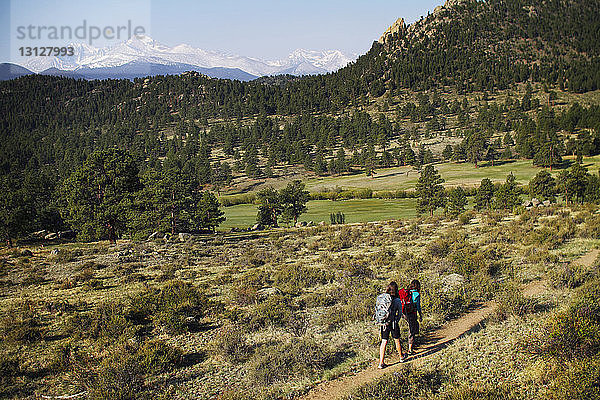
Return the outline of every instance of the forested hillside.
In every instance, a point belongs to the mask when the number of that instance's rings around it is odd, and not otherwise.
[[[93,151],[117,147],[126,151],[139,170],[142,183],[154,175],[184,174],[193,190],[226,188],[234,178],[245,179],[270,178],[292,165],[316,175],[365,172],[371,176],[377,168],[401,165],[420,166],[442,160],[467,161],[474,164],[518,157],[532,160],[536,166],[558,166],[565,154],[584,156],[600,153],[600,110],[594,97],[580,106],[578,94],[597,90],[600,82],[600,54],[597,38],[600,31],[600,1],[452,1],[410,26],[400,25],[357,61],[335,73],[302,78],[275,78],[246,82],[212,79],[195,73],[139,79],[132,82],[124,80],[87,81],[45,76],[29,76],[0,83],[0,159],[4,204],[27,205],[17,213],[7,205],[6,215],[23,215],[7,225],[21,224],[17,232],[64,223],[57,210],[65,201],[57,190]]]

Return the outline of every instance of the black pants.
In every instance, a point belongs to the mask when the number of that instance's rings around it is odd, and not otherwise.
[[[419,330],[419,324],[417,316],[417,312],[405,315],[409,328],[409,336],[408,341],[410,346],[414,345],[414,341],[417,334],[418,336]]]

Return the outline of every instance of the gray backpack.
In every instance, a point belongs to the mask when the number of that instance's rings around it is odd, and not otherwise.
[[[374,318],[377,324],[382,325],[386,325],[389,321],[390,314],[392,302],[392,297],[389,293],[384,293],[377,296],[376,301],[375,311]]]

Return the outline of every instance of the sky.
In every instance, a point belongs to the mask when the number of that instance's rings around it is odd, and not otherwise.
[[[217,1],[169,0],[76,0],[0,0],[0,62],[14,61],[21,46],[64,46],[72,42],[90,42],[97,48],[126,40],[125,36],[136,27],[157,41],[169,46],[184,44],[199,48],[265,59],[280,59],[299,48],[314,50],[337,49],[347,53],[363,54],[397,18],[401,17],[410,23],[431,12],[437,6],[443,4],[444,0],[421,0],[417,1],[393,0],[308,0],[297,1],[277,0],[221,0]],[[69,29],[72,36],[78,27],[81,39],[68,39]],[[50,28],[62,33],[62,37],[50,37]],[[120,41],[115,37],[118,30]]]

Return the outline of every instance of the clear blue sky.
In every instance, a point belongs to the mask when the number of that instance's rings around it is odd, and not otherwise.
[[[402,0],[253,0],[221,0],[217,1],[169,0],[50,0],[44,1],[22,0],[0,0],[0,61],[13,60],[13,53],[21,45],[44,45],[40,40],[25,41],[17,38],[17,27],[30,25],[41,26],[71,26],[74,30],[85,19],[87,24],[102,27],[126,24],[129,19],[135,25],[143,26],[147,33],[156,40],[170,46],[185,43],[195,47],[269,59],[281,58],[297,48],[317,50],[338,49],[352,53],[364,53],[386,28],[400,16],[410,23],[442,4],[443,0],[406,1]],[[69,41],[58,41],[51,43],[55,45],[66,45]],[[93,45],[103,45],[109,43],[99,39]]]

